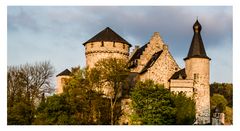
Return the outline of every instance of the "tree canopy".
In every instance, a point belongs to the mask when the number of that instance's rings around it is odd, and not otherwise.
[[[162,85],[154,84],[154,82],[150,80],[148,80],[144,82],[139,82],[137,83],[135,89],[134,87],[131,93],[131,97],[133,101],[133,108],[135,113],[133,115],[133,124],[156,125],[160,125],[181,124],[193,124],[195,119],[195,103],[191,98],[187,98],[183,93],[178,94],[174,94],[168,90],[163,87]]]
[[[36,112],[36,108],[44,95],[48,94],[52,94],[53,88],[51,84],[51,78],[53,75],[53,68],[50,63],[51,62],[41,62],[39,63],[35,63],[34,65],[28,64],[17,66],[8,66],[7,75],[7,96],[8,124],[32,124]]]

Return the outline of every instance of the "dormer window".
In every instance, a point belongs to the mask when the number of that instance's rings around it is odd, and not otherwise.
[[[104,47],[104,42],[102,40],[101,45],[101,47]]]

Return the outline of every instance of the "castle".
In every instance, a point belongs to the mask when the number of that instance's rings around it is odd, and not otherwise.
[[[159,33],[155,32],[149,41],[144,45],[140,48],[136,46],[130,55],[129,50],[132,45],[124,39],[110,28],[108,27],[100,32],[90,39],[82,44],[85,46],[86,64],[89,68],[94,67],[94,65],[98,60],[111,57],[125,59],[128,61],[128,67],[135,76],[139,80],[143,81],[149,79],[153,80],[156,83],[163,84],[165,88],[169,89],[171,91],[176,93],[183,92],[189,97],[193,97],[196,103],[196,120],[194,124],[206,124],[210,123],[210,88],[209,84],[210,66],[210,61],[211,59],[207,56],[201,36],[201,31],[202,27],[198,20],[194,23],[193,28],[194,34],[192,40],[187,56],[184,58],[185,64],[185,68],[181,69],[176,62],[171,54],[168,49],[168,45],[164,43]],[[61,93],[64,83],[65,79],[69,78],[70,71],[66,69],[66,70],[57,75],[57,93]]]

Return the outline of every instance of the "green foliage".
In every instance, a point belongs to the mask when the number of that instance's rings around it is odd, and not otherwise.
[[[72,125],[77,125],[106,124],[110,124],[110,101],[102,96],[103,95],[101,92],[95,91],[93,85],[91,84],[92,78],[87,76],[91,74],[91,70],[87,70],[78,68],[74,68],[73,74],[71,78],[69,79],[64,87],[64,92],[60,95],[55,95],[47,98],[46,102],[42,102],[38,108],[38,112],[37,117],[35,124],[45,124]]]
[[[191,98],[186,97],[186,95],[185,94],[181,92],[181,93],[177,94],[179,95],[174,95],[174,104],[176,108],[176,124],[180,125],[184,124],[185,125],[189,125],[193,124],[193,123],[195,119],[195,112],[196,114],[195,107],[195,103],[193,99]]]
[[[210,85],[211,91],[212,96],[214,94],[219,94],[224,96],[228,103],[228,106],[231,107],[232,107],[233,103],[233,85],[229,83],[218,83],[214,82],[214,83]]]
[[[40,101],[41,101],[43,94],[49,94],[53,91],[50,80],[53,74],[53,68],[50,64],[49,62],[39,62],[41,63],[36,63],[33,65],[28,64],[17,66],[8,66],[7,78],[7,102],[8,116],[7,114],[8,120],[8,124],[21,125],[32,124],[35,118],[36,108]]]
[[[224,112],[225,114],[225,124],[231,125],[232,123],[233,125],[233,117],[232,119],[233,113],[233,109],[230,107],[226,106],[226,108]]]
[[[41,103],[38,108],[37,111],[38,112],[37,117],[35,121],[35,124],[46,124],[50,125],[55,124],[66,124],[69,119],[69,117],[68,113],[70,113],[70,109],[69,106],[66,101],[66,97],[65,97],[62,95],[54,95],[47,98],[46,102],[41,102]]]
[[[213,94],[213,95],[210,100],[211,104],[211,111],[214,112],[215,112],[215,109],[218,108],[219,112],[224,112],[226,108],[227,102],[227,101],[224,97],[223,95],[217,94]]]
[[[34,114],[34,109],[32,109],[32,108],[29,104],[22,102],[18,102],[13,105],[13,107],[7,109],[8,117],[7,116],[8,125],[29,125],[32,123],[33,115],[31,114]]]
[[[120,100],[122,94],[123,86],[126,86],[127,82],[126,79],[129,74],[129,70],[126,67],[126,60],[113,58],[109,58],[107,59],[103,59],[99,61],[96,63],[94,68],[92,69],[90,69],[96,73],[94,73],[89,74],[90,78],[95,78],[91,81],[94,83],[97,83],[96,88],[98,84],[102,86],[100,88],[107,90],[108,90],[109,93],[104,95],[110,98],[110,102],[111,122],[112,125],[118,123],[118,119],[122,113],[121,112],[119,104]],[[115,113],[116,110],[119,113]]]
[[[233,120],[232,116],[233,98],[233,85],[230,83],[216,83],[216,82],[210,85],[211,93],[211,113],[212,115],[215,111],[216,106],[219,110],[219,112],[221,112],[225,113],[225,124],[232,124],[232,120]]]
[[[160,125],[181,124],[193,124],[195,117],[195,105],[194,101],[190,98],[187,98],[184,94],[176,95],[172,94],[169,90],[165,89],[162,85],[153,84],[155,82],[148,80],[144,82],[138,82],[131,92],[131,97],[133,101],[133,108],[135,112],[135,114],[133,114],[133,123],[151,125]]]

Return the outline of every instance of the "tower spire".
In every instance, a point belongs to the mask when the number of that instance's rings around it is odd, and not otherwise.
[[[188,54],[186,58],[183,59],[186,60],[190,58],[206,58],[210,60],[211,59],[207,56],[204,46],[201,36],[200,32],[201,32],[202,27],[198,20],[198,17],[197,19],[193,26],[194,35],[192,39],[191,46],[190,46]]]

